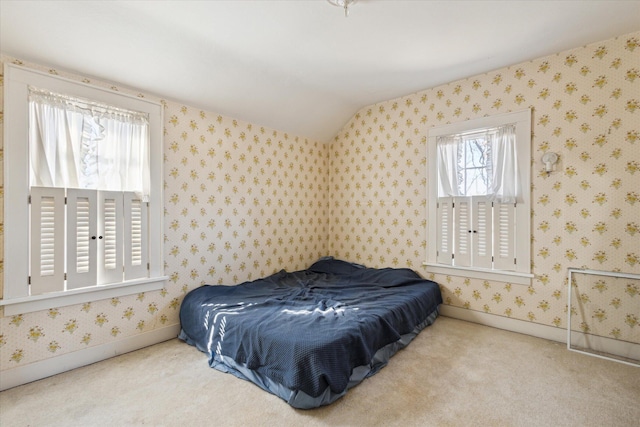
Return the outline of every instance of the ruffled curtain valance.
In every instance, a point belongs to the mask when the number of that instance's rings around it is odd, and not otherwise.
[[[30,161],[30,186],[77,188],[116,191],[134,191],[147,200],[150,192],[149,171],[149,122],[146,114],[121,109],[30,87],[29,91]]]

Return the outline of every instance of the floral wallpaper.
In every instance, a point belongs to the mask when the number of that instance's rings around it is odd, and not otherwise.
[[[640,274],[640,32],[627,35],[454,82],[367,107],[358,112],[331,143],[331,222],[330,253],[375,267],[389,266],[414,268],[441,284],[445,304],[467,309],[566,329],[567,289],[567,268],[572,267]],[[427,273],[422,264],[426,259],[426,214],[429,201],[426,197],[426,143],[429,127],[526,108],[533,110],[532,167],[532,268],[535,278],[530,286]],[[573,305],[572,324],[576,329],[610,338],[640,343],[640,281],[589,277],[576,280],[578,297]],[[557,152],[560,158],[555,171],[547,176],[540,158],[547,151]]]
[[[165,271],[170,278],[163,290],[34,313],[0,318],[0,371],[177,324],[179,305],[185,293],[204,283],[231,285],[263,276],[281,269],[294,270],[306,267],[318,257],[329,254],[374,267],[410,267],[439,282],[447,305],[558,327],[566,327],[566,268],[582,267],[640,274],[640,33],[635,33],[433,88],[361,109],[333,140],[326,144],[148,95],[3,56],[3,60],[158,101],[164,105]],[[535,278],[530,286],[429,274],[422,265],[426,258],[426,138],[429,127],[471,118],[529,108],[533,108],[532,264]],[[640,344],[640,282],[597,277],[576,281],[576,304],[572,313],[575,329]],[[548,150],[561,155],[556,171],[547,176],[539,159]]]
[[[325,144],[298,136],[225,117],[168,100],[160,100],[150,96],[3,56],[2,60],[161,102],[164,107],[164,246],[165,274],[170,277],[165,288],[158,291],[27,314],[0,318],[0,369],[4,370],[129,337],[158,328],[179,323],[178,314],[182,297],[190,290],[205,283],[231,285],[261,277],[283,269],[292,271],[304,268],[327,253],[329,208],[327,195],[329,154]]]

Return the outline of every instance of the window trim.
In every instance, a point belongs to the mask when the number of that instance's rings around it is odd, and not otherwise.
[[[531,108],[519,111],[512,112],[443,125],[429,129],[427,141],[427,197],[429,202],[427,209],[427,259],[423,264],[429,272],[504,282],[530,285],[534,276],[531,272],[531,154]],[[527,154],[518,158],[518,168],[521,172],[523,193],[521,205],[516,210],[516,220],[518,225],[516,229],[516,241],[527,243],[516,247],[516,257],[521,260],[516,271],[445,265],[437,262],[437,245],[430,242],[437,242],[437,207],[438,193],[437,156],[436,137],[441,136],[462,133],[468,133],[486,128],[495,127],[510,123],[516,123],[516,139],[519,152]]]
[[[13,315],[150,291],[162,289],[168,277],[164,276],[163,239],[163,109],[160,103],[52,75],[7,63],[4,67],[5,87],[4,160],[4,244],[6,249],[4,253],[4,275],[3,298],[0,302],[5,315]],[[29,207],[27,202],[29,193],[28,118],[28,86],[34,86],[75,97],[94,100],[126,109],[149,113],[151,187],[149,208],[149,278],[127,281],[114,284],[34,296],[28,296],[29,257]]]
[[[71,290],[17,298],[13,298],[9,300],[1,300],[0,305],[4,305],[4,315],[9,316],[33,312],[96,301],[106,299],[159,290],[163,288],[168,277],[163,276],[154,278],[137,279],[118,283]]]

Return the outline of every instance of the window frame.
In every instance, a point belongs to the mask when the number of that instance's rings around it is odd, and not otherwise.
[[[168,277],[164,276],[163,239],[163,109],[160,103],[48,74],[7,63],[4,67],[5,88],[4,93],[4,231],[4,284],[0,306],[4,306],[4,315],[14,315],[150,291],[162,289]],[[74,97],[92,100],[125,109],[149,113],[150,151],[150,179],[151,185],[149,206],[149,277],[105,285],[30,296],[28,284],[30,251],[29,220],[29,157],[28,146],[29,126],[28,91],[29,85]]]
[[[427,141],[427,259],[423,265],[432,273],[443,274],[512,283],[530,285],[533,277],[531,273],[531,220],[530,216],[531,204],[531,108],[519,111],[512,112],[443,125],[429,129]],[[437,137],[447,135],[473,132],[505,125],[511,123],[516,124],[516,141],[518,153],[524,153],[518,157],[518,167],[522,181],[522,201],[516,206],[516,220],[515,241],[527,243],[516,246],[516,258],[520,260],[515,271],[507,271],[494,268],[492,269],[473,267],[452,266],[438,262],[438,255],[437,204],[438,200]]]

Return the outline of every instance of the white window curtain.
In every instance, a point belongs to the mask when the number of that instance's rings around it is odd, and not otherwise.
[[[439,179],[438,197],[449,197],[460,196],[458,181],[458,149],[460,138],[454,135],[445,135],[437,138],[438,173]]]
[[[511,124],[483,132],[483,138],[489,139],[491,161],[488,175],[489,181],[486,187],[486,194],[472,194],[488,196],[489,201],[503,203],[515,203],[522,196],[521,181],[518,175],[516,146],[515,125]],[[467,166],[462,163],[465,157],[460,155],[465,149],[465,139],[463,135],[447,135],[436,138],[437,152],[438,176],[439,180],[438,197],[469,196],[460,190],[462,177],[460,171]]]
[[[30,128],[30,186],[37,186],[90,189],[114,191],[133,191],[148,202],[150,192],[149,145],[149,122],[146,114],[101,105],[33,88],[29,89]]]
[[[516,127],[513,123],[498,128],[492,142],[492,154],[493,174],[488,196],[490,201],[501,203],[516,203],[522,196],[520,180],[518,174],[516,144]]]

